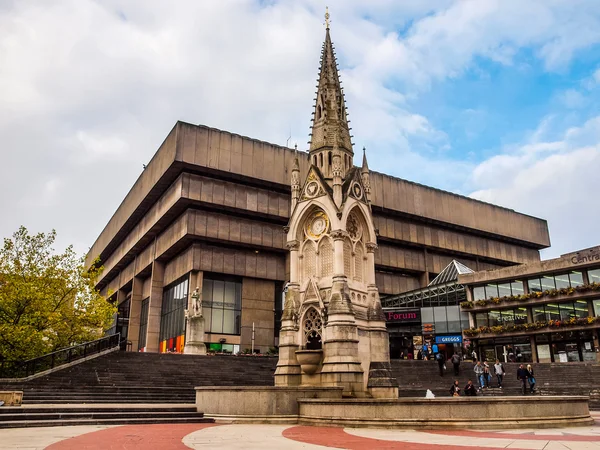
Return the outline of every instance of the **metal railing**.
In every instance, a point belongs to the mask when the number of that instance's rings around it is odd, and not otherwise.
[[[18,362],[3,362],[0,366],[0,378],[23,378],[70,363],[121,345],[120,333],[116,333],[99,339],[59,350],[39,357],[24,361]]]

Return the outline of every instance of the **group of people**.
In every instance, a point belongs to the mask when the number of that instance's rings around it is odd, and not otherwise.
[[[477,361],[474,367],[474,371],[479,384],[477,389],[470,379],[464,389],[464,396],[476,396],[478,392],[490,387],[492,377],[491,368],[487,362]],[[523,395],[527,395],[528,390],[531,394],[535,393],[535,388],[536,382],[532,366],[529,363],[525,368],[523,364],[520,364],[517,373],[517,378],[520,382]],[[497,380],[497,387],[502,389],[502,385],[503,379],[506,374],[503,364],[497,359],[493,366],[493,370]],[[450,389],[451,396],[461,396],[461,391],[458,380],[455,380]]]

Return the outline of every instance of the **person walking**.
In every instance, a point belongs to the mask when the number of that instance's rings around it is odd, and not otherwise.
[[[528,375],[528,379],[530,391],[532,395],[535,391],[536,380],[534,376],[534,372],[532,366],[528,363],[526,370]]]
[[[479,381],[479,386],[480,384],[479,390],[483,389],[485,385],[484,380],[484,369],[480,361],[477,361],[476,365],[474,367],[474,371],[476,375],[477,380]]]
[[[444,377],[445,364],[444,355],[440,352],[435,355],[435,359],[437,360],[439,369],[440,376]]]
[[[498,358],[497,360],[496,358],[496,362],[494,366],[494,370],[497,378],[497,387],[501,389],[502,389],[502,383],[504,374],[505,376],[505,371],[503,365]]]
[[[457,376],[459,375],[459,368],[461,360],[461,358],[456,351],[455,351],[451,359],[451,361],[453,365],[454,371],[454,375]]]
[[[491,372],[489,364],[488,365],[487,361],[483,363],[484,376],[485,384],[486,382],[486,387],[489,388],[491,383]]]
[[[469,379],[467,384],[464,389],[464,395],[467,396],[475,396],[477,395],[477,391],[474,385],[473,384],[472,380]]]
[[[517,378],[521,384],[522,391],[523,395],[527,395],[527,385],[528,375],[529,375],[527,371],[523,366],[521,363],[517,371]]]
[[[458,380],[455,380],[453,384],[450,389],[450,392],[451,396],[456,397],[460,396],[460,389]]]

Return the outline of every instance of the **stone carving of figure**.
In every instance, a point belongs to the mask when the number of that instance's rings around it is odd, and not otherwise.
[[[196,287],[191,296],[192,300],[192,309],[191,314],[188,314],[192,317],[202,317],[202,305],[199,292],[199,287]]]

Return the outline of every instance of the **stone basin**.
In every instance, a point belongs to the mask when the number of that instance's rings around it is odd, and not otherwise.
[[[295,352],[297,360],[301,367],[302,372],[309,375],[314,374],[317,370],[321,362],[323,352],[321,348],[317,350],[298,350]]]

